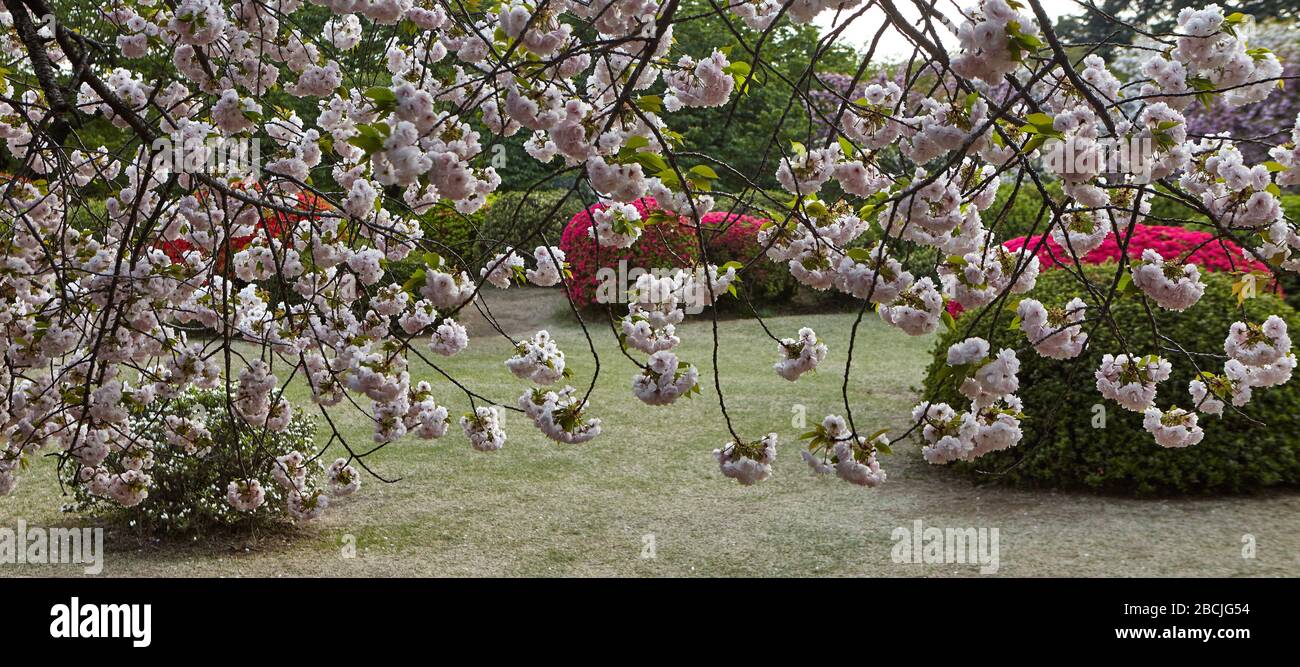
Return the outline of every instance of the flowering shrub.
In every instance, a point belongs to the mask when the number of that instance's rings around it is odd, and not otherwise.
[[[285,487],[272,483],[275,459],[297,452],[314,452],[316,427],[314,418],[301,413],[294,415],[284,430],[257,434],[237,427],[229,416],[225,397],[221,391],[189,391],[168,401],[159,401],[129,420],[138,442],[124,448],[118,444],[92,476],[103,475],[110,488],[116,476],[135,469],[148,478],[146,494],[137,504],[126,506],[95,492],[97,484],[79,484],[75,475],[85,475],[88,468],[65,470],[76,500],[64,509],[101,515],[152,533],[195,533],[219,527],[263,525],[292,519]],[[233,479],[258,479],[266,501],[247,512],[237,511],[227,500],[228,486]],[[303,470],[314,469],[313,482],[323,476],[320,464],[312,463]],[[260,460],[253,468],[245,467]]]
[[[1127,256],[1131,259],[1140,259],[1145,251],[1152,250],[1167,259],[1179,259],[1210,272],[1253,272],[1270,273],[1267,266],[1245,252],[1239,245],[1229,240],[1217,240],[1214,234],[1180,227],[1137,224],[1127,242]],[[1008,250],[1018,251],[1026,245],[1038,249],[1037,256],[1044,271],[1074,263],[1072,255],[1052,237],[1040,248],[1041,236],[1012,238],[1003,244]],[[1086,264],[1098,264],[1118,261],[1121,254],[1120,246],[1113,234],[1109,234],[1096,248],[1079,258]]]
[[[592,212],[604,210],[605,204],[596,204],[573,217],[565,229],[561,244],[572,270],[569,292],[575,303],[585,307],[596,303],[597,274],[603,267],[617,272],[621,261],[627,268],[688,268],[698,255],[698,242],[695,230],[680,218],[662,213],[656,216],[654,198],[647,198],[633,203],[645,218],[655,218],[658,223],[646,227],[640,241],[626,249],[595,243],[590,234]],[[758,231],[768,220],[752,216],[712,210],[702,216],[710,261],[717,264],[736,262],[746,264],[756,259],[738,286],[755,304],[781,302],[792,294],[795,284],[789,273],[762,256],[763,249],[758,239]]]
[[[759,230],[769,221],[763,218],[720,211],[714,211],[701,216],[706,232],[710,261],[720,264],[735,262],[749,265],[739,286],[754,305],[778,303],[785,301],[791,296],[797,283],[785,268],[770,261],[763,253],[763,248],[758,239]]]
[[[1024,422],[1023,442],[1013,449],[991,453],[975,461],[955,464],[957,469],[980,481],[1035,487],[1084,488],[1143,494],[1242,492],[1275,485],[1300,483],[1300,442],[1293,435],[1300,430],[1300,386],[1292,384],[1267,388],[1242,387],[1250,397],[1237,407],[1213,406],[1197,388],[1198,370],[1190,363],[1173,363],[1168,378],[1155,384],[1155,405],[1163,416],[1175,409],[1200,413],[1196,432],[1201,441],[1185,448],[1166,449],[1183,441],[1157,442],[1174,429],[1156,419],[1156,432],[1147,437],[1135,435],[1147,429],[1149,407],[1134,411],[1104,399],[1090,386],[1108,351],[1125,348],[1110,327],[1083,324],[1088,347],[1058,359],[1036,352],[1020,356],[1019,381],[1033,390],[1023,392],[1023,411],[1036,417]],[[1232,291],[1232,279],[1218,272],[1202,275],[1208,289],[1197,304],[1181,314],[1153,308],[1160,331],[1191,349],[1224,351],[1226,334],[1243,314]],[[980,321],[975,330],[995,347],[1022,347],[1031,339],[1020,326],[1014,330],[1007,325],[1017,315],[1014,301],[1003,309],[973,309],[957,319],[959,328]],[[1125,297],[1111,310],[1130,350],[1154,350],[1146,309],[1133,297]],[[1049,311],[1070,312],[1069,300],[1078,298],[1073,279],[1063,271],[1046,273],[1019,304],[1035,300]],[[961,396],[941,379],[950,344],[961,339],[960,332],[946,332],[938,338],[924,385],[924,395],[936,401],[957,401]],[[1244,317],[1262,322],[1274,312],[1293,328],[1300,324],[1300,315],[1270,294],[1244,301]],[[1115,266],[1110,263],[1084,267],[1088,278],[1098,285],[1113,278]],[[1198,359],[1199,370],[1221,377],[1217,360]],[[1086,294],[1080,301],[1092,313],[1097,303]]]
[[[660,213],[654,198],[641,198],[630,203],[644,219],[657,218],[657,222],[649,226],[635,245],[623,248],[597,243],[590,235],[593,213],[606,209],[606,204],[596,204],[572,217],[565,228],[561,238],[560,247],[564,252],[573,277],[568,281],[569,297],[582,308],[597,303],[597,289],[600,285],[598,273],[603,267],[618,272],[620,264],[630,269],[672,268],[686,266],[693,262],[697,252],[697,243],[694,230],[687,226],[675,215]]]

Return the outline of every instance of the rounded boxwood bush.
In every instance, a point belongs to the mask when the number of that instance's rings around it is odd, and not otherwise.
[[[1267,425],[1256,424],[1228,407],[1221,418],[1202,414],[1203,442],[1184,449],[1163,449],[1142,426],[1142,416],[1103,399],[1095,388],[1095,373],[1103,354],[1123,351],[1112,332],[1104,326],[1092,326],[1086,351],[1076,359],[1060,361],[1041,357],[1030,348],[1021,330],[1011,328],[1018,297],[1012,297],[1004,310],[975,309],[958,318],[956,329],[939,335],[921,396],[962,408],[970,405],[949,382],[940,381],[948,346],[971,334],[989,340],[993,349],[1016,348],[1021,363],[1019,396],[1024,400],[1024,437],[1018,446],[953,466],[980,481],[998,481],[1024,486],[1092,489],[1142,494],[1242,492],[1300,480],[1300,381],[1257,391],[1241,412]],[[1232,323],[1242,318],[1229,275],[1201,273],[1207,288],[1199,303],[1181,314],[1152,308],[1161,333],[1170,336],[1195,356],[1202,370],[1222,374],[1223,342]],[[1135,354],[1159,353],[1173,364],[1172,377],[1158,386],[1157,406],[1194,407],[1187,388],[1196,371],[1185,355],[1157,348],[1145,310],[1135,296],[1124,296],[1112,305],[1112,314]],[[1041,274],[1035,289],[1023,297],[1037,299],[1049,308],[1062,307],[1076,295],[1089,303],[1089,319],[1096,314],[1091,300],[1074,277],[1062,270]],[[1300,331],[1300,315],[1277,297],[1266,294],[1243,302],[1246,316],[1257,323],[1274,313],[1286,320],[1291,331]],[[1115,274],[1115,263],[1084,267],[1087,277],[1103,292]],[[1094,427],[1099,414],[1104,415],[1104,428]],[[982,315],[973,331],[967,329]]]
[[[445,201],[440,201],[418,217],[427,247],[450,259],[458,256],[466,262],[473,262],[476,246],[476,241],[488,213],[497,200],[497,194],[489,195],[488,200],[484,207],[470,214],[460,213],[450,204]]]
[[[495,194],[489,196],[487,206],[469,214],[462,214],[447,202],[439,202],[418,217],[425,241],[421,247],[425,250],[430,250],[445,258],[455,266],[468,266],[478,261],[476,240],[485,218],[497,198]],[[382,284],[405,284],[416,272],[425,268],[424,251],[417,250],[401,260],[387,262],[388,275]]]
[[[1051,218],[1051,209],[1044,209],[1043,195],[1031,180],[1025,179],[1017,190],[1014,183],[1002,183],[993,204],[985,211],[980,212],[984,225],[992,230],[995,240],[1002,241],[1034,232],[1041,233],[1046,229]],[[1058,200],[1063,197],[1059,182],[1052,181],[1045,185],[1049,195]]]
[[[753,305],[775,305],[787,302],[795,291],[798,284],[785,265],[776,263],[765,256],[763,246],[758,240],[758,232],[768,219],[724,211],[713,211],[702,216],[710,261],[716,265],[737,262],[746,266],[737,287]],[[734,300],[724,299],[719,301],[719,307],[746,310]]]

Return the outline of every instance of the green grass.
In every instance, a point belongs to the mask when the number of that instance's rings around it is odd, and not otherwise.
[[[1242,498],[1139,500],[980,487],[921,462],[916,444],[903,445],[883,461],[890,481],[875,491],[812,476],[799,458],[794,406],[804,405],[809,425],[828,413],[841,413],[840,377],[853,314],[774,317],[767,324],[777,335],[790,336],[801,326],[812,326],[832,350],[822,371],[789,384],[771,370],[775,347],[754,321],[726,320],[720,326],[723,389],[738,432],[749,439],[774,430],[782,436],[773,479],[745,488],[721,476],[710,452],[728,438],[713,390],[707,319],[682,326],[680,356],[701,366],[703,395],[666,407],[648,408],[632,397],[629,384],[636,367],[620,356],[608,327],[592,327],[602,367],[591,413],[604,419],[605,433],[586,445],[558,445],[544,438],[517,412],[506,417],[507,443],[499,453],[473,452],[456,424],[441,441],[404,438],[366,459],[378,473],[402,479],[389,485],[367,477],[358,493],[335,504],[322,520],[291,532],[209,536],[189,543],[156,542],[121,531],[109,532],[105,574],[134,576],[407,576],[974,575],[971,565],[898,565],[890,561],[891,531],[919,519],[938,527],[998,527],[1001,535],[1001,575],[1279,575],[1300,573],[1300,496],[1287,491]],[[904,426],[933,340],[909,338],[869,317],[860,332],[849,393],[860,430]],[[576,386],[585,387],[595,369],[579,327],[558,317],[554,293],[512,290],[492,296],[493,310],[516,336],[545,325],[567,353]],[[509,342],[476,328],[470,348],[441,367],[495,401],[512,404],[525,387],[504,368]],[[61,514],[53,461],[46,458],[25,474],[15,495],[0,501],[0,526],[76,523],[82,518]],[[364,416],[340,405],[329,413],[358,447],[368,447],[371,432]],[[418,361],[411,377],[431,380],[456,417],[468,408],[464,396]],[[80,574],[77,566],[0,566],[0,576]],[[1258,541],[1258,558],[1242,559],[1240,537],[1249,532]],[[641,558],[646,535],[654,535],[655,559]],[[306,405],[301,385],[289,390],[296,405]],[[356,558],[341,555],[348,544],[356,545]]]

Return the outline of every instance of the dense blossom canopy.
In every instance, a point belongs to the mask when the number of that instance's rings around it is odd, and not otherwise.
[[[522,384],[518,399],[482,397],[469,378],[413,377],[413,357],[432,367],[474,343],[458,317],[497,290],[528,284],[571,291],[569,264],[660,240],[658,225],[684,229],[692,250],[673,270],[643,273],[604,310],[632,373],[619,381],[650,410],[662,410],[711,382],[731,439],[713,452],[722,474],[748,486],[771,476],[778,435],[748,433],[728,415],[715,334],[711,369],[678,355],[683,320],[733,295],[754,260],[777,261],[808,289],[840,292],[906,335],[928,335],[947,320],[945,305],[1000,305],[1017,314],[1025,345],[995,350],[974,332],[948,350],[949,377],[965,399],[960,406],[922,400],[909,415],[854,415],[847,377],[872,371],[871,350],[831,349],[809,328],[771,334],[773,371],[791,382],[842,363],[844,410],[809,431],[803,457],[814,472],[872,488],[887,480],[878,457],[913,432],[931,463],[965,460],[1018,445],[1022,437],[1018,354],[1077,358],[1117,297],[1181,311],[1201,298],[1199,255],[1211,243],[1243,251],[1241,271],[1294,271],[1300,235],[1279,204],[1280,188],[1300,185],[1300,127],[1262,163],[1247,163],[1234,137],[1194,134],[1184,114],[1197,103],[1239,108],[1264,102],[1285,78],[1277,56],[1249,42],[1252,19],[1214,6],[1180,12],[1175,30],[1139,52],[1138,74],[1121,81],[1101,56],[1056,34],[1039,0],[984,0],[951,16],[917,1],[920,22],[905,17],[893,0],[743,0],[690,16],[673,0],[116,0],[77,25],[39,0],[6,0],[0,49],[9,61],[0,109],[0,136],[18,168],[0,189],[5,255],[0,285],[4,346],[0,494],[14,489],[24,458],[49,449],[95,494],[129,507],[148,499],[153,450],[177,446],[204,456],[204,424],[168,418],[163,443],[136,433],[132,416],[190,390],[224,389],[228,410],[254,437],[286,429],[294,413],[354,404],[372,417],[374,446],[404,437],[441,438],[454,420],[475,450],[496,451],[508,443],[502,411],[515,410],[558,444],[586,443],[610,427],[589,399],[598,377],[575,379],[564,348],[544,330],[518,341],[504,365]],[[873,73],[874,41],[847,85],[821,86],[815,60],[803,82],[791,82],[791,109],[828,129],[816,142],[774,146],[768,174],[784,193],[761,190],[755,176],[691,149],[673,114],[711,108],[721,120],[757,78],[780,79],[762,51],[770,31],[833,11],[851,23],[871,8],[916,48],[908,64],[886,78]],[[1283,319],[1234,324],[1221,350],[1184,351],[1177,343],[1109,352],[1095,374],[1099,396],[1138,413],[1160,447],[1193,447],[1211,426],[1199,417],[1244,405],[1253,391],[1287,382],[1296,363]],[[563,250],[541,225],[474,258],[424,233],[418,217],[441,204],[472,214],[502,185],[486,147],[522,132],[527,153],[596,201],[581,227],[592,256]],[[325,449],[244,462],[224,496],[237,511],[258,508],[276,484],[294,517],[307,521],[356,488],[372,451],[333,432],[328,445],[345,448],[319,485],[305,470]],[[1079,298],[1060,311],[1017,296],[1032,290],[1048,249],[1056,265],[1102,251],[1119,260],[1112,284],[1080,283]],[[1142,224],[1156,197],[1175,200],[1204,216],[1209,228],[1199,247],[1132,245],[1153,229]],[[1005,181],[1043,193],[1042,225],[1025,244],[995,243],[997,186]],[[761,209],[760,251],[746,261],[717,262],[705,233],[743,209]],[[687,20],[715,20],[720,42],[708,52],[682,53],[672,33]],[[1160,385],[1189,352],[1223,364],[1185,390]],[[1119,143],[1145,146],[1141,168],[1108,165],[1104,153]],[[108,146],[83,141],[91,122],[109,123],[132,139]],[[902,260],[912,248],[933,248],[940,260],[923,276]],[[360,78],[349,64],[358,48],[378,57],[379,76]],[[389,264],[414,257],[423,268],[403,284],[390,279]],[[256,159],[216,161],[227,145],[255,145]],[[295,405],[284,394],[289,382],[309,386],[311,400]],[[103,209],[89,210],[90,191],[103,192]],[[318,30],[301,20],[329,10]],[[1046,182],[1059,183],[1065,197],[1048,197]],[[308,114],[276,105],[287,96]],[[876,429],[906,420],[910,429]]]

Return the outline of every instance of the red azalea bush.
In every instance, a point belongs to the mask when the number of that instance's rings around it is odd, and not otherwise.
[[[768,219],[722,211],[713,211],[702,216],[710,251],[710,262],[720,265],[733,261],[746,265],[739,287],[754,304],[784,301],[792,295],[798,285],[785,266],[773,262],[764,256],[750,264],[754,258],[764,254],[764,250],[756,235]]]
[[[1180,259],[1188,250],[1192,251],[1186,260],[1209,272],[1256,271],[1270,273],[1266,265],[1247,255],[1241,247],[1228,240],[1212,241],[1214,234],[1175,226],[1147,225],[1135,225],[1126,253],[1130,259],[1139,259],[1145,249],[1152,248],[1167,260]],[[1010,251],[1019,251],[1028,243],[1030,249],[1038,248],[1037,254],[1042,270],[1046,271],[1073,262],[1071,254],[1049,237],[1041,247],[1042,235],[1014,237],[1002,244]],[[1080,258],[1083,264],[1099,264],[1119,261],[1120,249],[1116,236],[1112,232],[1099,247]],[[963,311],[957,302],[949,302],[946,309],[955,316]]]
[[[609,268],[617,272],[621,262],[625,262],[625,270],[676,267],[692,261],[697,255],[697,242],[694,230],[680,222],[666,221],[646,226],[640,239],[629,248],[618,248],[608,245],[597,246],[589,234],[592,223],[591,212],[604,209],[604,204],[598,203],[575,215],[566,226],[562,234],[560,247],[564,252],[573,275],[568,281],[570,297],[580,308],[594,304],[600,281],[596,273],[602,268]],[[659,208],[654,198],[647,197],[631,202],[645,220]],[[631,287],[629,281],[621,289]]]
[[[1139,259],[1146,248],[1152,248],[1167,260],[1179,259],[1189,250],[1196,249],[1185,259],[1204,270],[1212,272],[1247,271],[1269,271],[1264,264],[1246,255],[1241,247],[1227,240],[1210,242],[1214,237],[1211,233],[1172,226],[1135,225],[1126,253],[1130,259]],[[1009,250],[1018,251],[1028,243],[1031,249],[1037,248],[1042,269],[1047,270],[1073,262],[1071,254],[1050,238],[1039,248],[1040,235],[1010,239],[1003,244]],[[1086,264],[1097,264],[1120,260],[1120,248],[1116,235],[1111,233],[1100,246],[1080,259]]]
[[[296,223],[309,216],[268,209],[263,214],[253,234],[232,238],[229,245],[231,252],[238,252],[251,242],[255,236],[266,233],[279,238]],[[165,253],[173,263],[182,261],[183,253],[195,247],[183,239],[161,240],[154,244]],[[312,193],[304,191],[297,194],[297,209],[310,212],[325,211],[329,205],[321,198]],[[225,261],[222,257],[218,262]]]
[[[699,254],[696,230],[681,218],[663,213],[654,198],[648,197],[632,202],[645,220],[658,211],[660,220],[645,227],[641,238],[628,249],[603,245],[598,248],[589,234],[592,211],[604,209],[604,204],[596,204],[574,216],[563,231],[560,244],[572,271],[569,287],[570,294],[576,304],[583,308],[595,303],[597,289],[601,282],[597,274],[603,268],[619,271],[620,262],[625,262],[625,270],[684,267],[697,260]],[[721,265],[732,260],[746,265],[763,251],[756,235],[766,219],[715,210],[702,216],[711,263]],[[788,272],[763,257],[745,270],[739,287],[754,301],[770,301],[788,298],[796,285]],[[630,287],[631,280],[625,278],[623,289]]]

